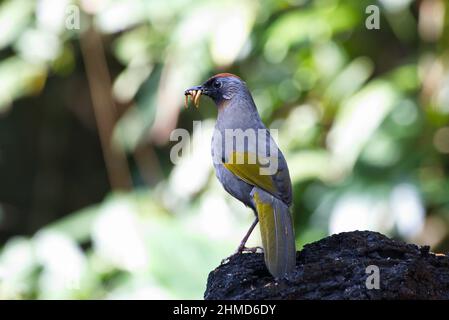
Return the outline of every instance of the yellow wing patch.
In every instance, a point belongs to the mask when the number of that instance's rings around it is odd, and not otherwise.
[[[223,164],[226,168],[238,177],[247,183],[258,187],[272,193],[276,193],[276,189],[273,183],[271,176],[267,175],[261,174],[261,171],[263,171],[262,165],[258,162],[254,153],[244,152],[232,152],[231,156],[229,161]]]

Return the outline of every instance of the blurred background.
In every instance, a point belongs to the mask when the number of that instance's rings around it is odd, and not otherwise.
[[[263,120],[269,127],[279,129],[278,141],[287,159],[294,187],[294,213],[298,247],[333,233],[358,229],[374,230],[405,241],[431,245],[433,252],[449,251],[449,2],[444,0],[386,0],[378,1],[236,0],[198,1],[182,0],[7,0],[0,2],[0,299],[88,299],[145,298],[149,299],[202,298],[208,273],[235,250],[253,218],[251,211],[226,194],[214,177],[209,149],[216,108],[204,97],[199,110],[183,108],[184,88],[199,84],[217,72],[231,72],[243,77],[252,92]],[[193,139],[177,165],[170,162],[171,133],[174,128],[186,128]],[[378,7],[379,29],[367,29],[377,11],[366,10],[370,4]],[[256,231],[248,244],[257,246],[260,237]],[[193,126],[192,120],[201,120],[200,126]]]

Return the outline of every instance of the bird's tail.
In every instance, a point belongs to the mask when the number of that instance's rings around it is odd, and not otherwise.
[[[257,212],[260,225],[260,230],[264,252],[265,262],[268,269],[275,278],[286,278],[294,269],[296,262],[296,256],[295,239],[292,218],[288,207],[284,202],[259,188],[255,187],[251,193]]]

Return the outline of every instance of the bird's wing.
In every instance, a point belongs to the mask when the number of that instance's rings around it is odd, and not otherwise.
[[[276,173],[272,177],[274,185],[275,184],[278,191],[281,199],[289,206],[291,205],[292,201],[292,188],[290,176],[287,164],[285,159],[281,151],[279,149],[278,154],[278,169]]]
[[[291,185],[288,170],[285,161],[281,154],[282,161],[278,161],[278,168],[274,174],[267,174],[265,166],[260,163],[260,156],[257,157],[255,153],[233,151],[229,157],[227,162],[223,163],[224,167],[242,180],[249,184],[258,187],[283,200],[287,205],[291,205]],[[263,163],[267,163],[267,159],[264,159]]]
[[[236,152],[234,151],[227,162],[223,163],[224,167],[230,171],[235,175],[247,183],[252,185],[257,186],[271,193],[276,193],[276,188],[270,175],[265,175],[261,173],[261,164],[257,160],[253,163],[248,159],[255,159],[255,154],[248,152]]]

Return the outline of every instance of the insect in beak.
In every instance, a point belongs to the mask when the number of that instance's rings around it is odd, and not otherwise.
[[[193,87],[195,88],[187,89],[185,92],[185,106],[187,109],[188,105],[189,96],[191,96],[193,103],[197,109],[199,106],[200,98],[202,94],[203,90],[202,91],[201,87]]]

